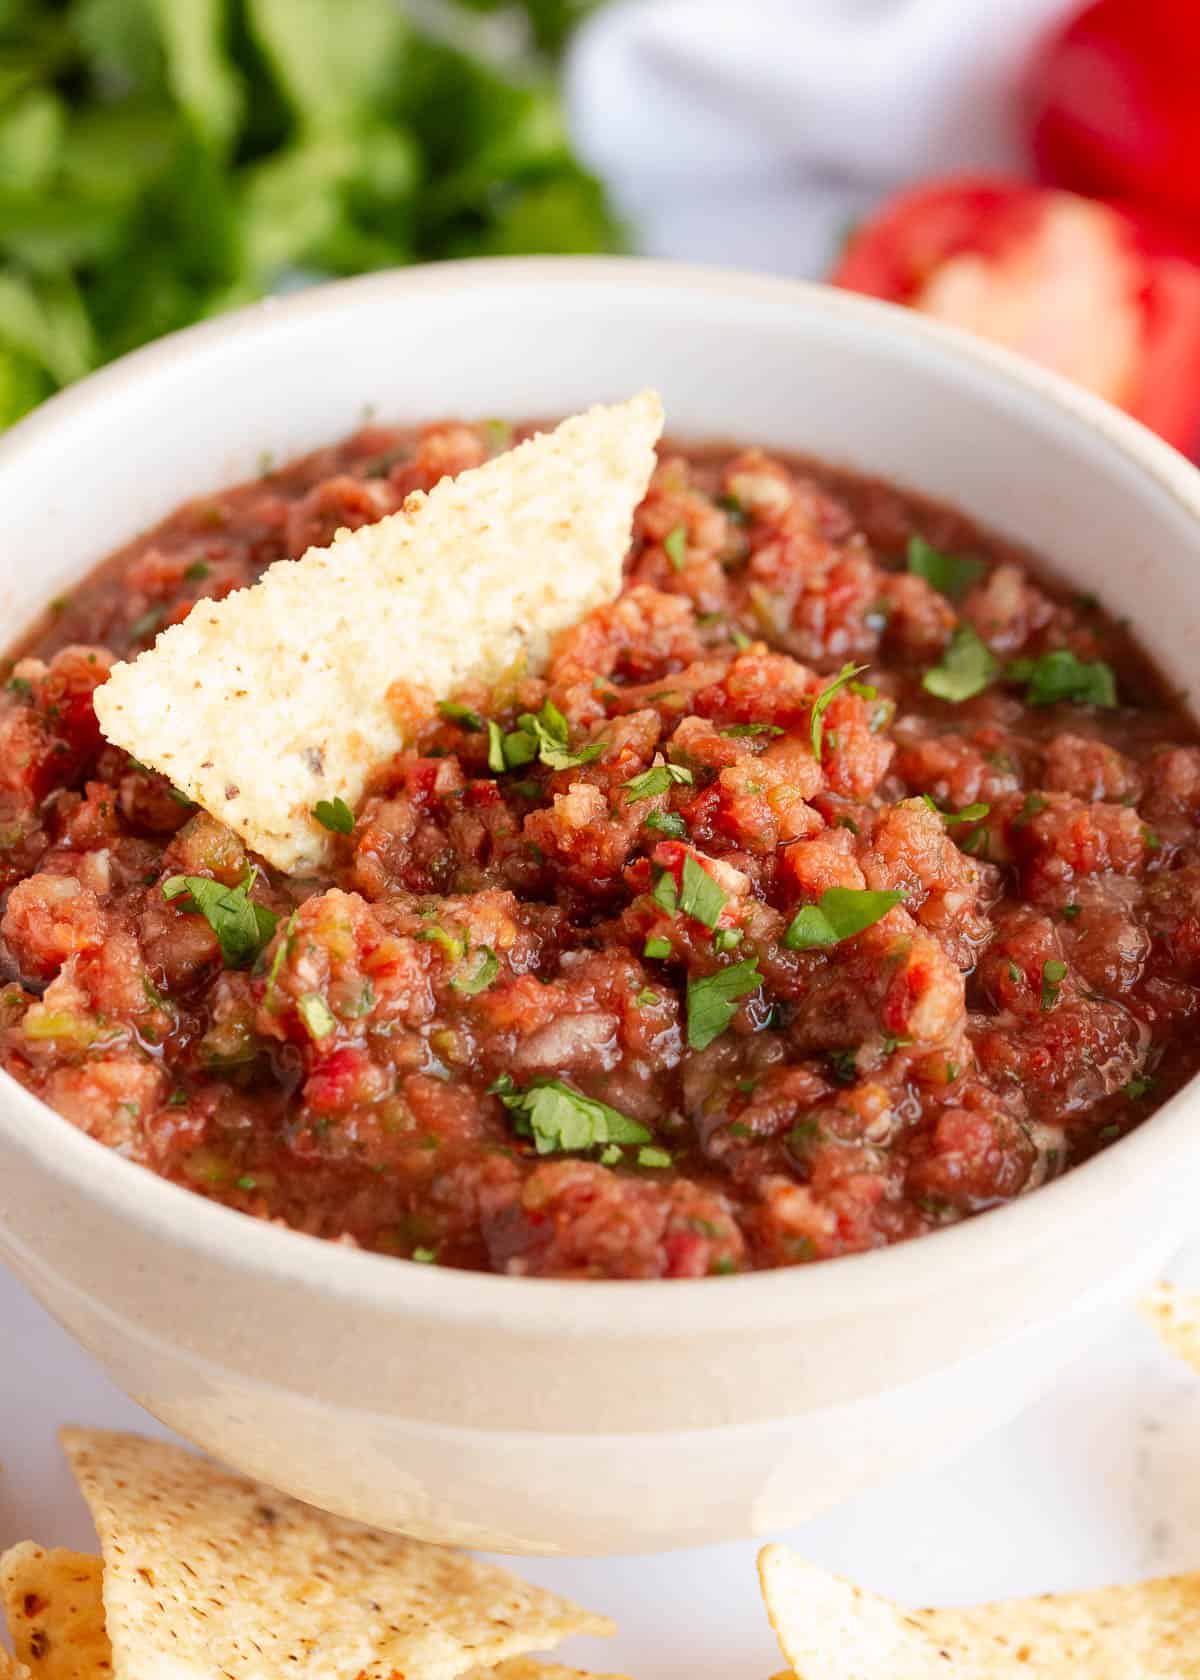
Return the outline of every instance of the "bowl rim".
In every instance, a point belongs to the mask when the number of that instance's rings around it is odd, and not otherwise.
[[[1156,1171],[1195,1137],[1199,1075],[1126,1138],[1029,1196],[913,1241],[802,1266],[703,1279],[567,1280],[520,1277],[431,1266],[349,1247],[242,1214],[155,1174],[81,1132],[0,1070],[0,1126],[36,1158],[46,1172],[185,1252],[334,1299],[368,1300],[377,1309],[536,1333],[559,1326],[594,1335],[736,1335],[928,1297],[940,1272],[985,1271],[1026,1264],[1038,1248],[1062,1243],[1091,1206],[1117,1196],[1132,1174]],[[44,403],[0,440],[0,473],[18,471],[24,456],[50,446],[57,429],[93,411],[129,382],[152,380],[183,362],[273,329],[344,310],[348,302],[504,287],[687,291],[799,311],[907,339],[916,355],[976,371],[1100,438],[1178,504],[1200,529],[1200,471],[1169,445],[1111,405],[1024,358],[902,308],[819,284],[714,267],[636,258],[533,257],[466,260],[391,270],[328,283],[282,298],[272,298],[175,333],[116,361]]]

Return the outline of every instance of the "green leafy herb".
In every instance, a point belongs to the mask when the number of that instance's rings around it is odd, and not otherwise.
[[[855,1047],[827,1051],[827,1059],[836,1082],[846,1085],[854,1084],[858,1077],[857,1057],[859,1052]]]
[[[907,550],[907,566],[910,573],[922,578],[936,590],[953,600],[959,600],[986,572],[986,563],[974,556],[959,556],[939,551],[917,534],[909,538]]]
[[[578,752],[571,752],[569,748],[569,727],[566,719],[553,702],[547,699],[538,714],[524,713],[518,719],[518,728],[504,737],[500,755],[504,761],[499,768],[513,768],[537,759],[553,769],[558,770],[575,767],[593,761],[605,749],[602,741],[593,742]],[[489,721],[489,766],[494,769],[498,768],[493,759],[494,744],[491,733],[494,726]]]
[[[942,817],[947,826],[965,823],[974,823],[987,816],[990,811],[990,805],[983,803],[974,802],[956,813],[941,809],[927,792],[921,796],[930,809]]]
[[[314,1041],[319,1041],[336,1032],[337,1021],[325,1000],[318,994],[312,993],[301,996],[297,1003],[297,1009],[309,1034]]]
[[[672,528],[664,540],[663,548],[674,571],[678,573],[682,570],[686,560],[687,544],[687,530],[682,523]]]
[[[155,607],[150,609],[135,620],[129,627],[129,637],[134,640],[140,640],[157,634],[165,619],[165,610],[161,607]]]
[[[479,733],[484,730],[484,720],[478,712],[465,704],[443,700],[438,706],[439,714],[448,721],[459,724],[466,732]]]
[[[656,881],[651,896],[654,902],[672,918],[676,915],[678,907],[678,891],[673,874],[668,870],[663,870]]]
[[[730,629],[730,638],[736,648],[740,651],[744,651],[753,645],[753,640],[745,631],[738,626],[734,625]]]
[[[1048,808],[1049,804],[1047,797],[1039,793],[1031,792],[1026,795],[1020,810],[1014,819],[1012,825],[1014,829],[1019,829],[1027,826],[1032,817],[1039,814]]]
[[[435,1251],[425,1246],[420,1246],[413,1249],[410,1257],[412,1261],[421,1264],[437,1264],[437,1259]]]
[[[995,656],[970,625],[960,624],[954,633],[940,664],[926,671],[922,679],[922,687],[935,697],[951,703],[961,703],[983,691],[993,679],[999,666]]]
[[[658,960],[669,958],[672,953],[672,945],[670,940],[661,936],[652,936],[646,940],[643,949],[643,954],[647,959]]]
[[[587,1097],[560,1079],[538,1080],[523,1092],[510,1087],[495,1090],[501,1102],[515,1116],[514,1125],[519,1134],[533,1139],[538,1154],[578,1152],[600,1145],[650,1143],[651,1135],[648,1129],[597,1099]]]
[[[687,829],[685,822],[677,813],[657,810],[648,814],[644,820],[644,826],[656,830],[676,839],[686,839]]]
[[[836,887],[825,890],[816,904],[804,906],[794,916],[785,933],[783,942],[789,949],[800,950],[832,946],[856,935],[875,924],[896,905],[902,902],[905,895],[898,891],[879,891]]]
[[[639,1166],[652,1169],[666,1169],[672,1165],[672,1157],[669,1151],[658,1147],[650,1146],[643,1146],[638,1150],[637,1161]]]
[[[714,951],[723,954],[737,948],[742,942],[744,935],[743,930],[739,928],[723,928],[714,933],[713,944]]]
[[[718,970],[708,977],[688,981],[686,997],[688,1045],[695,1050],[703,1050],[725,1031],[736,1012],[736,1002],[759,988],[763,981],[755,958],[750,958]]]
[[[728,896],[709,873],[689,852],[684,856],[679,897],[679,909],[711,929],[715,927]]]
[[[1067,963],[1059,959],[1051,959],[1043,962],[1041,990],[1041,1010],[1046,1011],[1052,1010],[1057,1002],[1062,983],[1068,972]]]
[[[868,667],[847,663],[827,686],[821,690],[812,703],[811,722],[811,742],[814,758],[821,761],[823,746],[823,721],[826,710],[838,692],[863,670]]]
[[[1066,921],[1075,921],[1082,914],[1082,906],[1077,903],[1069,903],[1061,906],[1060,913]]]
[[[498,774],[502,773],[507,769],[504,747],[504,734],[496,720],[487,719],[488,745],[487,761],[489,769]]]
[[[1143,1075],[1131,1079],[1122,1089],[1122,1094],[1130,1101],[1138,1101],[1151,1090],[1155,1082],[1153,1076]]]
[[[313,809],[313,814],[317,821],[329,831],[343,835],[352,833],[354,826],[354,816],[348,805],[339,796],[331,800],[320,800]]]
[[[206,562],[197,560],[188,565],[183,574],[183,580],[190,582],[203,581],[209,577],[211,569]]]
[[[622,785],[628,790],[626,804],[633,803],[640,799],[657,796],[668,791],[673,784],[691,785],[695,781],[691,770],[679,765],[665,763],[651,767]]]
[[[731,738],[752,737],[762,735],[780,736],[786,731],[780,726],[764,722],[756,722],[727,726],[721,729],[720,733],[724,736]]]
[[[192,901],[183,909],[193,909],[204,916],[217,939],[226,965],[231,968],[248,967],[273,937],[278,920],[277,914],[254,902],[250,897],[257,871],[250,868],[243,882],[233,888],[207,877],[187,875],[172,876],[163,883],[162,892],[167,901],[187,897]]]
[[[1069,649],[1056,649],[1035,659],[1025,658],[1010,663],[1005,672],[1005,680],[1026,685],[1025,702],[1038,707],[1068,702],[1111,708],[1117,705],[1115,677],[1111,667],[1104,661],[1081,661]]]
[[[662,995],[650,987],[642,987],[635,997],[635,1006],[640,1009],[653,1006],[659,1003]]]
[[[476,948],[474,954],[474,968],[469,975],[452,979],[450,983],[452,988],[463,996],[474,997],[491,986],[499,974],[499,962],[495,952],[488,946],[484,945]]]

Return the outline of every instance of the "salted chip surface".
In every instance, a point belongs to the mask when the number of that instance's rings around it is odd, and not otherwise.
[[[0,1556],[0,1591],[16,1657],[33,1680],[108,1680],[113,1670],[102,1599],[102,1563],[99,1557],[24,1542]]]
[[[401,511],[268,569],[257,584],[216,602],[204,600],[132,663],[119,663],[95,694],[96,715],[107,739],[158,771],[280,869],[295,873],[317,868],[327,855],[331,838],[312,815],[317,802],[340,798],[355,806],[373,769],[402,747],[435,704],[468,682],[494,683],[523,652],[534,672],[544,663],[552,636],[619,592],[634,512],[648,485],[663,417],[658,395],[647,391],[623,404],[592,409],[482,465],[410,497]]]
[[[1167,1349],[1200,1372],[1200,1296],[1164,1282],[1159,1284],[1138,1304],[1142,1315],[1153,1325]]]
[[[0,1557],[0,1588],[4,1595],[8,1624],[18,1661],[15,1665],[0,1648],[0,1680],[17,1675],[19,1680],[107,1680],[113,1671],[102,1596],[103,1564],[100,1557],[62,1550],[48,1551],[31,1543],[23,1543]],[[625,1675],[587,1673],[525,1656],[508,1659],[494,1667],[469,1670],[464,1680],[629,1680]]]
[[[986,1680],[1191,1680],[1200,1674],[1200,1574],[1165,1578],[1134,1585],[986,1604],[960,1609],[907,1610],[808,1564],[784,1547],[768,1546],[759,1556],[760,1579],[771,1622],[796,1680]]]
[[[370,1529],[323,1513],[171,1445],[121,1433],[72,1429],[62,1432],[64,1448],[98,1530],[104,1562],[103,1597],[116,1680],[276,1680],[280,1674],[334,1680],[443,1680],[557,1644],[573,1634],[611,1634],[611,1622],[464,1554]]]

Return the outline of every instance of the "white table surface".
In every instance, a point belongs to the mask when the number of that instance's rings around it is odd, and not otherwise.
[[[1046,1400],[947,1466],[877,1491],[782,1537],[814,1560],[912,1602],[948,1602],[1085,1586],[1200,1566],[1200,1381],[1166,1354],[1132,1310],[1116,1336],[1087,1354]],[[622,1630],[616,1642],[579,1641],[567,1651],[581,1665],[624,1670],[639,1680],[764,1680],[782,1665],[759,1604],[754,1567],[755,1543],[739,1542],[690,1552],[601,1560],[516,1560],[519,1571],[615,1616]],[[24,1538],[94,1550],[92,1527],[55,1445],[55,1428],[65,1421],[164,1432],[123,1395],[0,1267],[0,1547]],[[1200,1281],[1200,1241],[1171,1272],[1184,1281]]]

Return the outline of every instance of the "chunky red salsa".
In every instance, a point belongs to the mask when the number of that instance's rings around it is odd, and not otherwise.
[[[445,424],[414,432],[376,426],[248,485],[190,504],[107,562],[64,602],[9,670],[0,710],[0,1064],[70,1121],[153,1171],[254,1216],[418,1261],[554,1277],[702,1276],[818,1260],[914,1237],[1022,1195],[1129,1130],[1200,1066],[1200,744],[1124,631],[1086,597],[1068,597],[958,516],[886,487],[758,453],[664,451],[636,524],[624,594],[561,637],[544,679],[515,669],[495,691],[455,695],[414,746],[382,770],[358,812],[333,801],[318,814],[336,837],[337,865],[326,878],[283,878],[247,857],[240,840],[98,734],[90,696],[114,658],[143,647],[195,602],[249,584],[267,564],[397,508],[407,493],[477,463],[508,440],[503,428]]]

